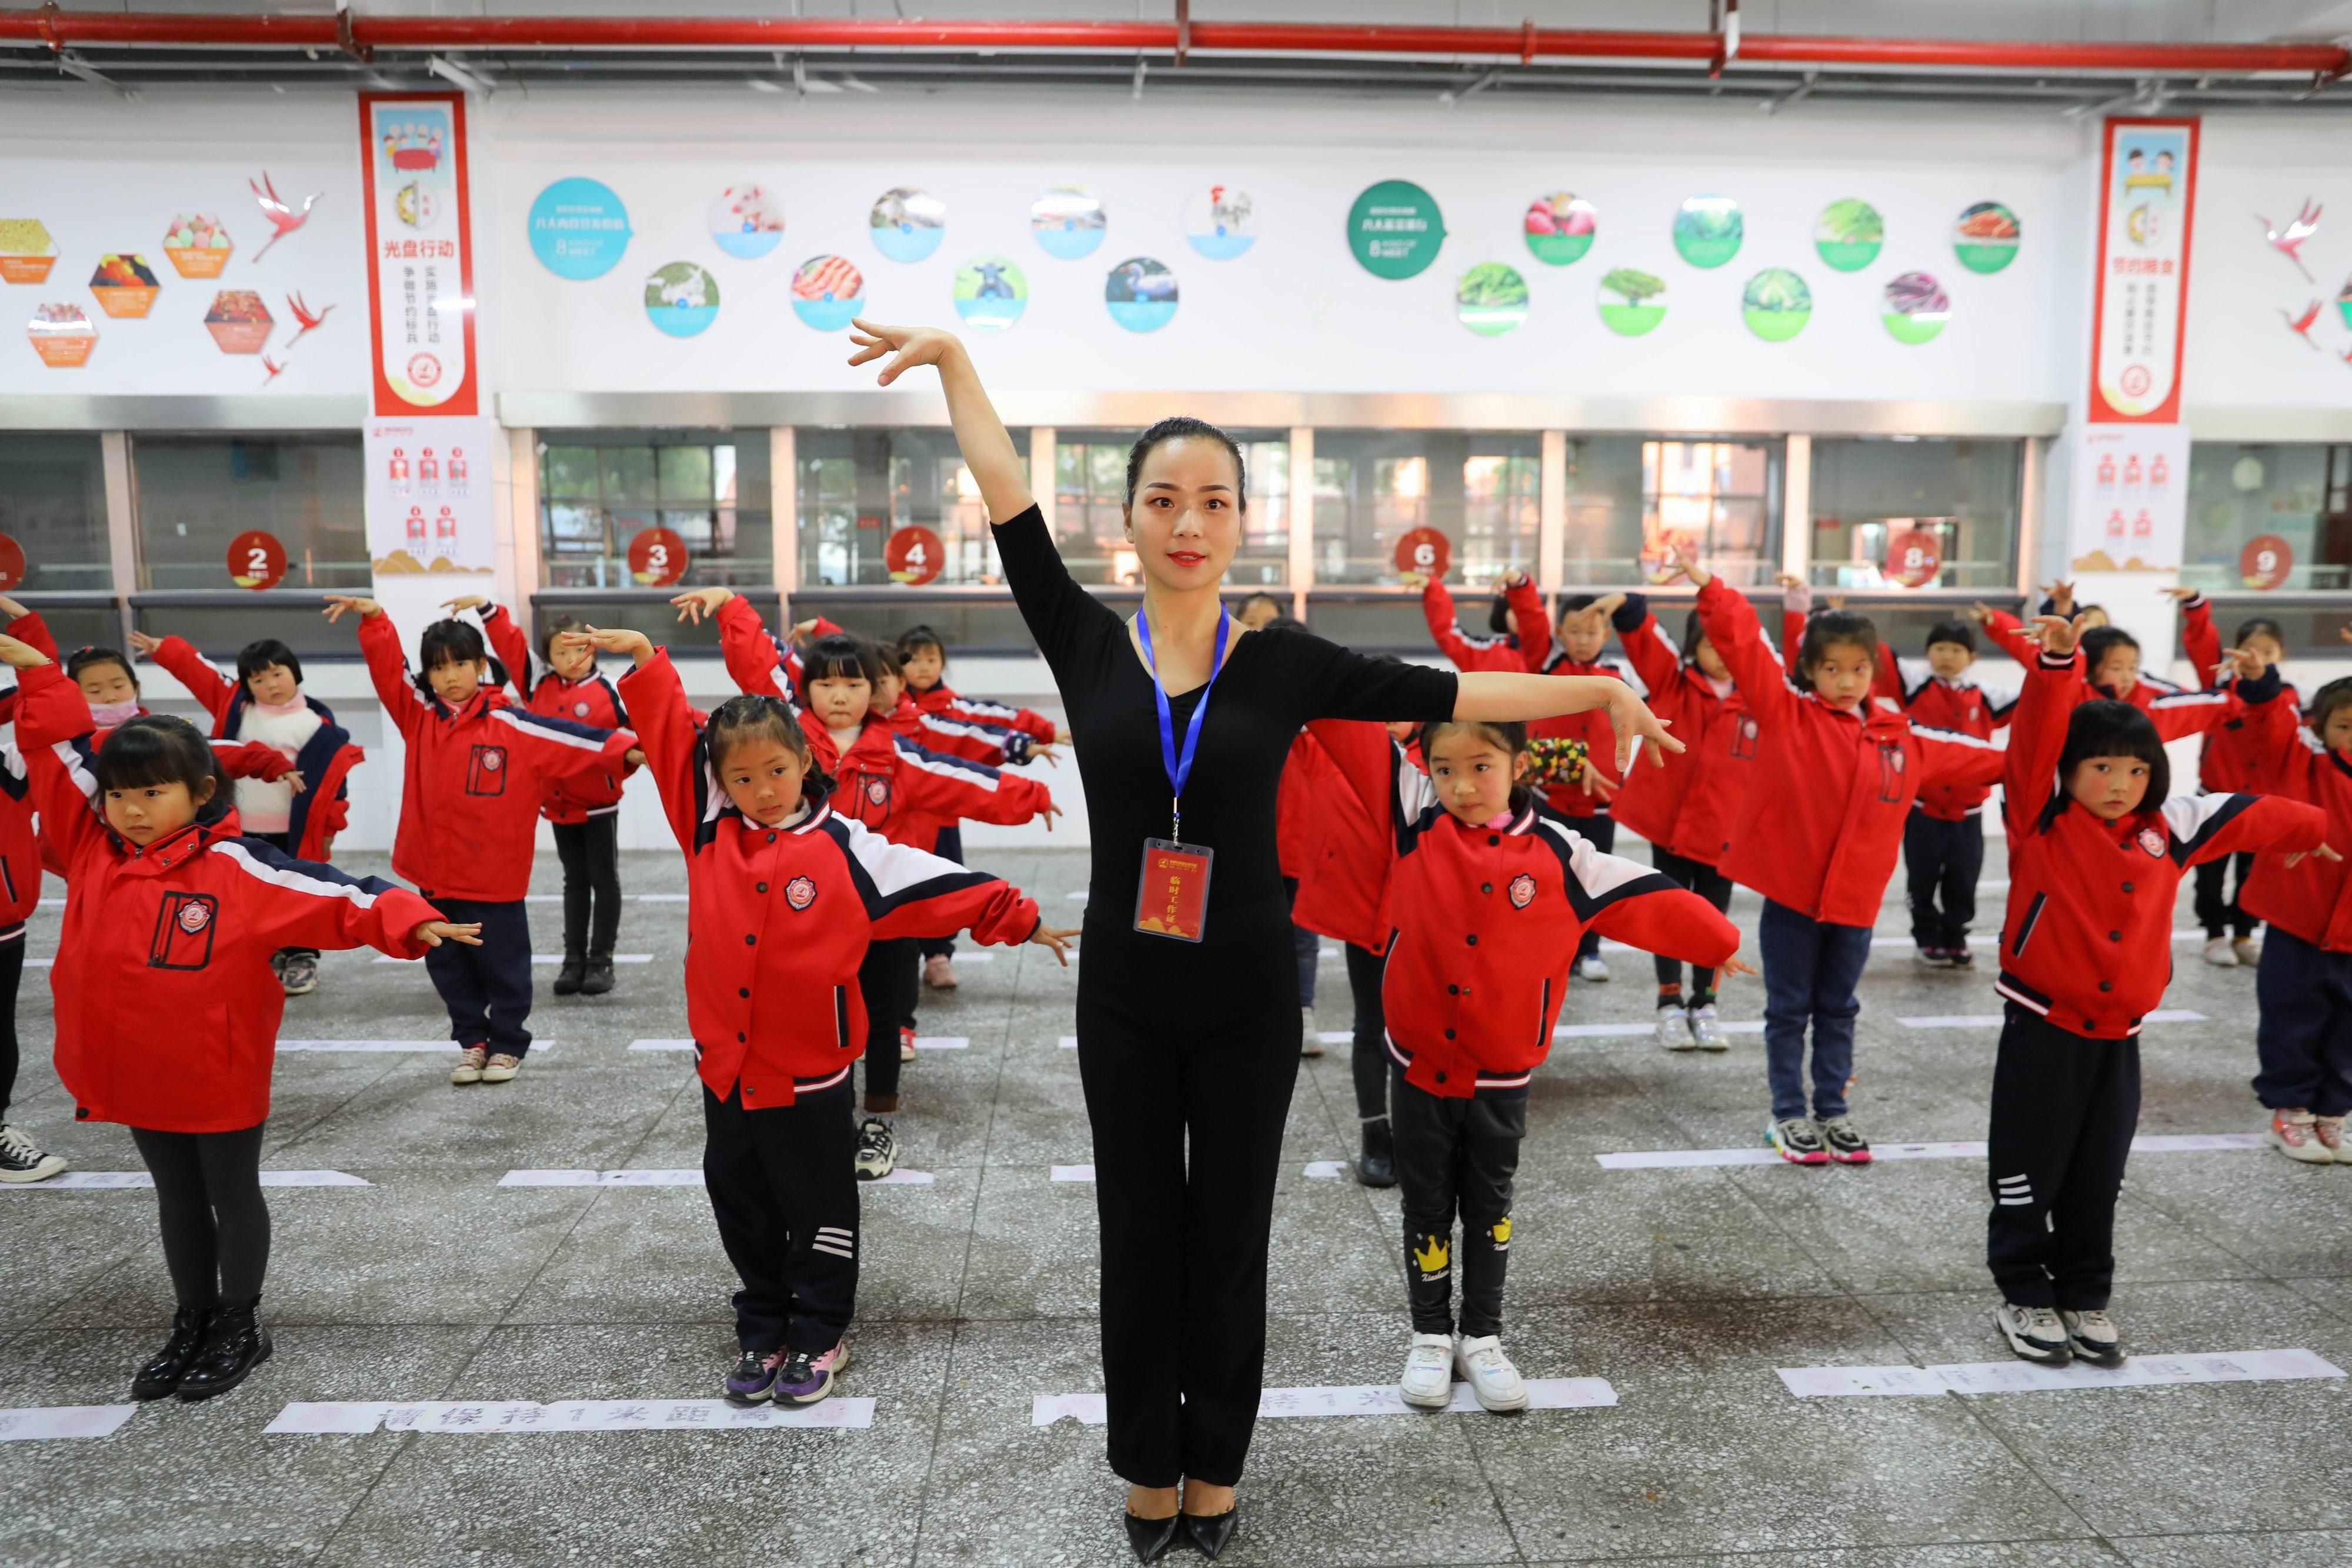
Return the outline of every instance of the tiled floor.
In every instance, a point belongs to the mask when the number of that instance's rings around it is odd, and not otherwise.
[[[278,1354],[236,1394],[202,1406],[151,1405],[104,1440],[0,1442],[0,1563],[1116,1563],[1128,1560],[1098,1426],[1031,1425],[1033,1395],[1097,1390],[1094,1189],[1047,1173],[1092,1158],[1069,1034],[1074,978],[1034,948],[965,965],[960,992],[924,996],[925,1030],[970,1038],[908,1068],[903,1162],[935,1182],[866,1189],[866,1262],[850,1393],[877,1401],[866,1430],[268,1436],[262,1428],[289,1401],[709,1397],[731,1353],[728,1271],[698,1187],[498,1186],[509,1168],[691,1168],[702,1141],[688,1057],[627,1046],[682,1035],[683,904],[631,901],[620,947],[656,955],[600,1001],[543,999],[533,1023],[556,1047],[509,1087],[453,1090],[436,1056],[303,1053],[282,1057],[266,1166],[349,1171],[373,1186],[272,1190],[277,1247],[266,1303]],[[1798,1402],[1775,1368],[1993,1361],[1980,1159],[1894,1161],[1865,1170],[1757,1166],[1607,1171],[1596,1152],[1754,1145],[1764,1120],[1760,1039],[1742,1034],[1726,1056],[1667,1056],[1640,1036],[1563,1040],[1538,1080],[1519,1183],[1507,1342],[1529,1376],[1607,1378],[1617,1405],[1497,1417],[1376,1415],[1261,1422],[1231,1562],[1290,1564],[1632,1561],[1874,1568],[2338,1563],[2352,1559],[2346,1384],[2331,1381]],[[2352,1368],[2352,1173],[2241,1151],[2138,1156],[2122,1205],[2117,1314],[2143,1352],[2303,1348]],[[146,1193],[0,1193],[0,1407],[115,1404],[171,1310]],[[1301,1070],[1276,1214],[1269,1386],[1385,1384],[1405,1341],[1396,1195],[1305,1175],[1307,1162],[1346,1159],[1356,1133],[1344,1046]],[[1982,1138],[1995,1028],[1906,1028],[1900,1017],[1997,1012],[1989,976],[1916,970],[1895,898],[1864,983],[1855,1114],[1880,1141]],[[2206,1017],[2148,1028],[2147,1132],[2250,1132],[2253,975],[2207,968],[2185,942],[2168,1004]],[[318,995],[289,1004],[288,1037],[432,1039],[441,1018],[424,975],[333,954]],[[47,970],[33,969],[19,1009],[28,1060],[16,1117],[82,1170],[138,1168],[121,1129],[79,1124],[47,1066]],[[1618,952],[1612,984],[1572,989],[1566,1023],[1646,1020],[1648,961]],[[1061,850],[993,858],[1066,919],[1087,862]],[[624,868],[632,893],[677,891],[676,859],[645,855]],[[1343,969],[1322,964],[1321,1027],[1349,1025]],[[1760,992],[1740,981],[1725,1015],[1754,1019]],[[54,950],[55,908],[36,919],[32,952]],[[551,952],[557,910],[530,909]]]

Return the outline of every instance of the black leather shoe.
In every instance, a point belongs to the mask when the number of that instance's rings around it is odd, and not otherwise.
[[[216,1310],[204,1350],[180,1380],[176,1393],[181,1400],[191,1402],[208,1398],[232,1390],[273,1352],[270,1335],[257,1321],[257,1301]]]
[[[591,956],[579,988],[581,994],[594,995],[605,994],[614,989],[615,982],[613,958],[608,954]]]
[[[1158,1520],[1146,1520],[1122,1510],[1122,1515],[1129,1542],[1139,1563],[1150,1563],[1159,1559],[1173,1542],[1185,1516],[1175,1514]]]
[[[553,983],[552,990],[555,994],[567,995],[578,994],[582,989],[587,963],[583,957],[566,954]]]
[[[1385,1118],[1366,1123],[1363,1137],[1363,1149],[1357,1163],[1356,1174],[1360,1184],[1373,1188],[1387,1188],[1396,1185],[1393,1131]]]
[[[134,1377],[131,1391],[133,1400],[148,1401],[169,1396],[180,1388],[184,1376],[203,1350],[213,1312],[212,1308],[181,1307],[175,1311],[172,1333],[165,1345]]]
[[[1209,1516],[1185,1514],[1181,1516],[1194,1544],[1204,1555],[1213,1560],[1221,1553],[1230,1539],[1236,1521],[1237,1509],[1230,1509],[1222,1513]]]

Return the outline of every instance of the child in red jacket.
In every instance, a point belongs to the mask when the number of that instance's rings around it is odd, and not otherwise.
[[[1458,626],[1454,603],[1441,578],[1407,572],[1401,579],[1404,585],[1419,592],[1426,625],[1440,651],[1461,670],[1521,671],[1540,668],[1551,651],[1550,627],[1536,584],[1525,572],[1513,571],[1503,574],[1488,616],[1491,637],[1466,636]]]
[[[1982,813],[1990,785],[1948,782],[1919,793],[1904,829],[1903,852],[1917,963],[1931,968],[1969,968],[1974,963],[1968,939],[1984,855]],[[1986,740],[2009,721],[2016,698],[1982,688],[1971,672],[1978,659],[1975,630],[1963,619],[1936,622],[1927,634],[1924,663],[1907,668],[1883,648],[1880,668],[1893,670],[1905,712],[1916,723]]]
[[[20,1068],[15,1010],[24,966],[26,923],[37,906],[42,873],[27,766],[16,741],[16,696],[14,669],[0,666],[5,691],[0,691],[0,1184],[27,1184],[47,1180],[68,1169],[68,1162],[40,1148],[24,1131],[6,1121]]]
[[[1487,1411],[1524,1409],[1525,1384],[1499,1344],[1513,1184],[1533,1070],[1547,1058],[1555,1017],[1583,931],[1596,927],[1636,945],[1738,973],[1737,931],[1719,911],[1657,873],[1598,850],[1525,785],[1527,735],[1521,724],[1440,721],[1423,729],[1427,775],[1373,722],[1318,720],[1309,726],[1381,830],[1395,862],[1383,909],[1395,935],[1382,986],[1388,1046],[1395,1068],[1391,1089],[1413,1335],[1399,1393],[1415,1407],[1444,1409],[1456,1370]],[[1463,1230],[1461,1338],[1454,1337],[1451,1251],[1457,1213]]]
[[[2089,698],[2075,659],[2083,624],[2042,617],[2041,647],[2014,714],[2002,781],[2011,874],[1997,988],[2009,1003],[1994,1072],[1990,1121],[1988,1264],[2004,1299],[1995,1321],[2016,1355],[2051,1364],[2076,1357],[2110,1367],[2122,1362],[2121,1336],[2106,1311],[2113,1284],[2113,1215],[2138,1114],[2140,1076],[2137,1037],[2143,1016],[2159,1003],[2170,974],[2170,934],[2178,886],[2187,868],[2244,848],[2284,852],[2291,864],[2314,849],[2330,861],[2326,815],[2307,804],[2237,793],[2168,799],[2168,769],[2158,730],[2148,716],[2127,703]]]
[[[1765,897],[1759,933],[1767,994],[1765,1037],[1772,1106],[1766,1141],[1784,1160],[1805,1164],[1868,1163],[1871,1150],[1847,1113],[1858,984],[1913,800],[1943,784],[1989,784],[1999,776],[2001,753],[1986,741],[1913,724],[1895,704],[1871,696],[1881,643],[1868,617],[1838,609],[1813,616],[1789,669],[1765,647],[1753,606],[1683,552],[1676,567],[1699,585],[1698,616],[1759,728],[1754,770],[1721,869]],[[1811,1118],[1807,1113],[1805,1048],[1809,1024],[1812,1047]]]
[[[643,761],[631,730],[593,727],[511,707],[499,689],[482,633],[467,621],[444,620],[428,625],[419,639],[423,675],[411,678],[397,629],[373,599],[330,593],[325,616],[332,622],[348,611],[359,614],[359,640],[387,721],[398,729],[404,745],[403,796],[393,856],[393,868],[444,909],[484,928],[480,946],[426,953],[426,968],[449,1013],[460,1060],[450,1076],[453,1085],[509,1082],[518,1073],[532,1037],[524,1025],[531,1006],[531,948],[525,905],[540,802],[552,781],[593,784]]]
[[[1613,730],[1603,709],[1535,722],[1528,728],[1531,737],[1582,742],[1587,749],[1580,778],[1564,778],[1545,786],[1549,805],[1569,820],[1578,833],[1605,853],[1613,849],[1615,823],[1610,801],[1622,781],[1611,777],[1601,759],[1614,757]],[[1623,671],[1601,658],[1610,629],[1610,605],[1587,593],[1564,597],[1557,630],[1538,648],[1521,639],[1526,669],[1549,675],[1623,677]],[[1607,982],[1612,973],[1600,953],[1600,932],[1587,929],[1575,964],[1576,977],[1590,982]]]
[[[2242,852],[2230,860],[2201,862],[2196,870],[2194,910],[2207,938],[2201,953],[2206,963],[2221,968],[2258,965],[2262,948],[2252,938],[2259,919],[2242,907],[2242,898],[2255,858]],[[2207,733],[2200,767],[2200,792],[2284,793],[2273,770],[2283,754],[2254,733],[2242,704]],[[2254,616],[2238,626],[2234,647],[2253,655],[2266,669],[2277,667],[2284,658],[2284,629],[2273,617]],[[2273,700],[2291,710],[2301,706],[2295,689],[2289,683]],[[2225,669],[2219,683],[2222,689],[2237,691],[2239,682]],[[2236,892],[2225,898],[2225,881],[2234,866]],[[2210,610],[2204,610],[2206,625],[2210,626]]]
[[[706,1184],[723,1244],[744,1285],[734,1298],[740,1356],[724,1386],[730,1401],[813,1404],[825,1397],[845,1364],[860,1248],[849,1081],[866,1034],[856,983],[862,956],[876,941],[969,927],[982,942],[1038,942],[1066,963],[1068,931],[1045,929],[1036,904],[1000,879],[889,841],[833,810],[813,743],[784,702],[765,694],[730,698],[699,725],[667,655],[635,632],[611,630],[566,635],[635,660],[619,688],[638,721],[665,812],[688,862],[690,930],[685,987],[707,1126]]]
[[[374,879],[358,879],[238,835],[238,823],[212,748],[195,727],[173,716],[139,716],[121,725],[103,750],[93,746],[94,719],[79,689],[43,654],[13,638],[0,638],[0,658],[23,672],[20,728],[46,828],[68,863],[68,900],[53,983],[56,1070],[75,1100],[77,1119],[126,1123],[154,1181],[164,1254],[178,1306],[168,1343],[133,1378],[131,1397],[201,1399],[235,1388],[272,1349],[256,1314],[268,1256],[269,1226],[257,1174],[284,992],[269,974],[268,957],[285,945],[342,949],[368,944],[404,959],[478,936],[410,891]]]

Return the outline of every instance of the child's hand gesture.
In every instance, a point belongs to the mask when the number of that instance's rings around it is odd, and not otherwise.
[[[2175,600],[2177,605],[2184,605],[2189,600],[2200,596],[2201,590],[2191,586],[2177,585],[2162,588],[2160,592]]]
[[[2339,640],[2352,645],[2352,623],[2339,627],[2336,634]]]
[[[1050,930],[1045,927],[1041,919],[1038,927],[1028,940],[1030,943],[1047,947],[1055,953],[1063,967],[1066,967],[1069,961],[1069,942],[1080,934],[1080,928],[1059,930]]]
[[[20,640],[0,634],[0,661],[18,669],[27,669],[45,666],[52,662],[47,656]]]
[[[1053,804],[1050,797],[1035,815],[1035,819],[1043,821],[1046,829],[1049,833],[1053,830],[1054,819],[1061,814],[1061,808]]]
[[[380,605],[370,597],[331,593],[323,595],[327,603],[322,614],[331,623],[339,621],[344,612],[355,612],[362,619],[370,618],[382,613]]]
[[[2060,657],[2070,657],[2074,653],[2084,627],[2085,616],[2076,615],[2070,617],[2053,616],[2037,616],[2032,629],[2044,652]]]
[[[302,793],[307,786],[304,777],[299,771],[289,769],[276,781],[289,784],[294,793]]]
[[[1058,757],[1054,742],[1033,741],[1028,754],[1029,761],[1043,761],[1050,766],[1058,767]]]
[[[639,748],[631,748],[625,753],[624,760],[625,770],[632,772],[646,765],[647,760],[645,752]]]
[[[586,626],[558,633],[557,644],[570,651],[586,648],[629,655],[637,668],[643,668],[651,661],[656,650],[644,634],[626,628],[602,628]]]
[[[852,341],[857,351],[847,363],[852,366],[863,365],[887,354],[891,356],[877,376],[878,385],[888,386],[905,371],[927,364],[937,364],[962,351],[961,342],[953,335],[937,328],[888,326],[859,318],[853,321]]]
[[[814,635],[822,619],[820,616],[792,624],[790,630],[792,637],[796,639],[810,637]]]
[[[1428,574],[1416,572],[1404,572],[1400,574],[1400,581],[1402,584],[1416,594],[1424,591],[1431,579]]]
[[[489,605],[490,601],[483,595],[468,595],[443,602],[442,607],[449,612],[452,616],[470,609],[478,611]]]
[[[2222,662],[2214,667],[2211,673],[2218,679],[2226,673],[2236,679],[2249,681],[2259,679],[2268,667],[2253,650],[2242,647],[2227,650]]]
[[[1619,786],[1594,766],[1589,753],[1577,767],[1576,782],[1581,788],[1603,801],[1612,798]],[[1663,758],[1659,758],[1659,765],[1663,765]]]
[[[1717,971],[1719,980],[1736,975],[1756,975],[1759,972],[1756,968],[1735,956],[1725,961]]]
[[[412,931],[412,940],[428,948],[439,946],[445,940],[473,946],[481,946],[479,923],[457,924],[436,920],[422,922]]]
[[[2045,586],[2044,591],[2050,600],[2056,614],[2070,617],[2074,615],[2074,584],[2067,581],[2058,581]]]
[[[2324,843],[2307,853],[2315,858],[2333,862],[2341,863],[2343,857],[2327,844]],[[2291,852],[2284,857],[2284,864],[2290,868],[2295,867],[2305,857],[2306,852]]]
[[[134,629],[128,634],[131,644],[135,652],[142,657],[151,656],[160,647],[163,639]]]
[[[1696,552],[1686,541],[1676,543],[1672,560],[1664,572],[1652,579],[1660,584],[1670,582],[1678,574],[1685,578],[1696,588],[1704,589],[1712,579],[1712,574],[1703,568]]]
[[[1998,612],[1981,600],[1974,603],[1967,613],[1968,617],[1990,631],[1996,627]]]
[[[711,586],[686,592],[673,597],[668,603],[678,609],[677,621],[699,625],[705,618],[714,616],[721,605],[735,596],[732,589],[722,586]]]

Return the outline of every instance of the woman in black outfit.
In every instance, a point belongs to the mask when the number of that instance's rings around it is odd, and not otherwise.
[[[1270,1216],[1284,1126],[1299,1060],[1297,977],[1276,844],[1276,791],[1289,743],[1306,721],[1323,715],[1372,720],[1534,719],[1607,706],[1616,733],[1678,749],[1623,681],[1448,671],[1368,659],[1302,630],[1244,631],[1223,614],[1219,582],[1238,544],[1246,494],[1239,451],[1223,433],[1195,420],[1164,420],[1138,441],[1128,466],[1128,526],[1146,582],[1141,624],[1125,622],[1070,578],[1029,491],[1025,470],[958,339],[939,331],[858,323],[852,365],[890,355],[881,384],[920,364],[938,366],[961,455],[982,491],[1008,584],[1064,698],[1087,791],[1094,852],[1076,1010],[1079,1064],[1093,1134],[1101,1250],[1101,1325],[1110,1465],[1130,1483],[1126,1523],[1139,1556],[1150,1562],[1183,1525],[1212,1557],[1224,1545],[1261,1392]],[[1146,839],[1177,840],[1214,852],[1199,942],[1138,929]],[[1203,701],[1196,756],[1179,803],[1171,767]]]

